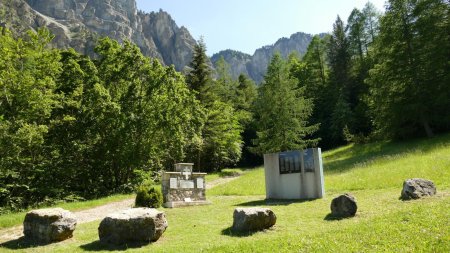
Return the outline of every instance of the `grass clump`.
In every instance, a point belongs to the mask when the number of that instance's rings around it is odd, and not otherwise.
[[[219,172],[219,176],[222,177],[235,177],[239,176],[243,174],[243,171],[240,169],[230,169],[226,168],[228,169],[224,169]]]

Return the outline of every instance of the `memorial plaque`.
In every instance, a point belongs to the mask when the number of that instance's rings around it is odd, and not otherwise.
[[[169,188],[170,187],[172,189],[176,189],[178,188],[177,179],[178,178],[170,178]]]
[[[307,149],[303,151],[303,156],[304,162],[305,172],[315,172],[314,159],[313,149]]]
[[[196,184],[198,189],[203,189],[204,187],[204,182],[203,178],[197,178],[196,180]]]
[[[190,180],[180,180],[180,188],[186,189],[195,188],[194,185],[194,181]]]
[[[286,152],[283,152],[279,154],[279,168],[280,174],[299,173],[301,172],[300,153],[301,152],[295,151],[290,151]]]

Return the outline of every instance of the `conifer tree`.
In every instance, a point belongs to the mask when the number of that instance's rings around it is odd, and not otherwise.
[[[260,154],[290,150],[300,149],[317,144],[318,139],[308,139],[308,136],[317,130],[317,125],[309,125],[308,120],[312,112],[312,105],[311,100],[303,98],[304,88],[299,88],[297,84],[297,80],[290,75],[289,67],[286,61],[282,59],[281,54],[275,54],[270,63],[263,83],[259,90],[259,95],[257,99],[255,107],[256,115],[257,137],[254,141],[255,146],[252,150]]]
[[[446,0],[391,0],[380,24],[380,33],[375,45],[375,66],[370,72],[370,76],[367,81],[370,85],[370,102],[378,132],[386,136],[403,138],[420,135],[433,136],[435,131],[449,129],[450,117],[448,109],[450,105],[449,73],[450,67],[450,51],[449,18],[450,6]]]

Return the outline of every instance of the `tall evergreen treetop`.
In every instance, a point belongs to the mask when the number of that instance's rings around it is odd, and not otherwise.
[[[209,59],[206,54],[206,46],[202,38],[201,38],[195,46],[194,49],[193,58],[189,65],[189,71],[186,77],[186,81],[189,87],[197,92],[197,99],[203,102],[207,97],[206,93],[207,93],[212,81],[212,71],[211,67],[209,63]]]
[[[312,104],[311,100],[303,98],[304,88],[299,88],[296,79],[290,76],[289,65],[278,52],[272,59],[269,66],[263,83],[259,90],[259,96],[256,102],[257,137],[254,141],[256,146],[253,150],[260,154],[290,150],[301,149],[316,144],[318,140],[314,140],[308,139],[308,136],[317,130],[318,125],[308,126],[308,119],[312,112]]]

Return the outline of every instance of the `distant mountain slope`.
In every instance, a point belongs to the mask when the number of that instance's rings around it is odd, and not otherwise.
[[[19,32],[32,28],[47,26],[56,36],[53,43],[60,48],[72,47],[81,53],[92,55],[95,38],[102,36],[107,36],[120,41],[127,39],[137,44],[145,55],[158,58],[168,65],[174,64],[177,70],[181,70],[190,62],[192,55],[192,49],[196,42],[186,28],[178,26],[168,13],[161,10],[158,12],[146,13],[137,10],[135,0],[12,0],[2,1],[0,3],[0,22]]]
[[[313,37],[313,35],[300,32],[290,35],[290,38],[281,38],[274,44],[257,49],[252,56],[241,52],[230,50],[225,50],[213,55],[211,59],[214,65],[223,56],[225,60],[231,67],[232,76],[236,78],[239,74],[244,73],[250,77],[258,83],[259,83],[263,80],[266,70],[271,59],[275,52],[280,52],[283,57],[287,57],[291,52],[295,51],[302,55],[306,52],[307,48]]]
[[[128,39],[139,46],[144,55],[157,58],[167,65],[173,64],[178,71],[182,71],[191,61],[194,46],[197,43],[185,27],[179,27],[169,14],[161,10],[157,12],[145,13],[137,9],[136,0],[5,0],[0,0],[0,24],[20,33],[32,28],[47,27],[55,34],[54,45],[59,48],[66,48],[71,47],[81,53],[92,56],[96,39],[102,36],[106,36],[121,41]],[[258,83],[262,81],[270,60],[274,53],[278,51],[285,57],[294,51],[304,55],[313,35],[298,32],[287,38],[281,38],[275,44],[257,49],[253,55],[231,50],[225,50],[213,55],[211,60],[214,65],[223,56],[230,65],[232,76],[236,78],[242,73],[246,74]]]

